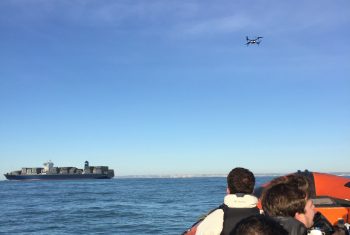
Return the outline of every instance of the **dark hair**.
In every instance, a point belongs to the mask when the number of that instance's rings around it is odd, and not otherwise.
[[[295,186],[299,189],[305,192],[307,198],[310,198],[311,193],[310,188],[310,186],[311,184],[306,176],[299,174],[291,174],[286,176],[288,182],[289,182]]]
[[[303,175],[296,173],[288,175],[278,177],[272,180],[268,185],[264,186],[264,188],[260,196],[261,201],[263,201],[263,197],[264,199],[266,193],[269,189],[275,185],[280,184],[288,184],[293,186],[297,188],[306,193],[306,197],[307,199],[310,198],[311,193],[310,189],[310,185],[311,185],[308,179],[308,178]]]
[[[288,235],[288,233],[278,222],[267,216],[265,216],[260,214],[258,215],[254,215],[246,218],[242,220],[236,225],[234,229],[230,234],[231,235]]]
[[[291,174],[284,176],[279,177],[271,181],[270,184],[271,186],[277,184],[282,183],[286,183],[291,184],[295,186],[301,190],[306,192],[308,199],[310,195],[310,183],[307,177],[303,175],[296,173],[293,174]]]
[[[296,213],[305,213],[304,209],[306,204],[307,199],[307,192],[306,192],[299,188],[295,184],[287,183],[280,183],[267,188],[263,195],[261,200],[262,206],[264,213],[270,216],[289,216],[294,217]]]
[[[248,194],[252,194],[255,184],[255,178],[253,173],[247,169],[238,167],[231,170],[227,177],[227,184],[231,194],[240,193]]]

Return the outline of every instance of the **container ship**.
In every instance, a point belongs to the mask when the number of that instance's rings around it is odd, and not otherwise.
[[[108,166],[89,166],[89,162],[85,160],[84,169],[80,169],[75,167],[54,167],[54,162],[49,161],[44,163],[44,167],[35,167],[33,168],[23,167],[22,170],[14,171],[5,174],[6,179],[11,180],[68,180],[91,179],[110,179],[114,177],[114,169],[108,169]]]

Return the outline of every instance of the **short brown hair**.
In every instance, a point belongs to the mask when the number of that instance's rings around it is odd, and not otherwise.
[[[280,183],[272,186],[266,189],[267,190],[263,193],[262,202],[262,206],[264,213],[270,216],[289,216],[294,217],[296,213],[305,213],[304,209],[308,198],[307,192],[299,188],[296,185],[288,183]]]
[[[288,175],[279,177],[275,179],[270,182],[270,185],[274,185],[280,183],[287,183],[291,184],[295,186],[301,190],[306,192],[308,198],[310,195],[310,183],[307,177],[303,175],[297,173],[293,173]]]
[[[227,184],[231,194],[239,193],[250,194],[253,192],[255,184],[255,178],[253,173],[247,169],[239,167],[238,167],[231,170],[227,177]]]
[[[305,192],[307,198],[310,198],[311,192],[310,187],[310,183],[308,179],[308,178],[303,175],[296,173],[278,177],[274,179],[266,186],[265,186],[263,190],[260,198],[262,202],[266,192],[267,190],[275,185],[283,183],[292,185],[297,188]]]

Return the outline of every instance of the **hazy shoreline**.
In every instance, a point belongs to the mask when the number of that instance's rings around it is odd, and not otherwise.
[[[157,175],[154,174],[150,175],[126,175],[116,176],[115,178],[125,179],[130,178],[201,178],[220,177],[226,177],[226,174],[177,174],[171,175],[165,174]],[[291,172],[287,173],[258,173],[254,175],[257,177],[276,177],[288,174]],[[350,172],[323,172],[326,173],[331,174],[339,176],[350,176]]]
[[[168,179],[175,178],[216,178],[214,177],[221,178],[219,177],[225,178],[227,174],[158,174],[160,175],[155,174],[151,174],[149,175],[117,175],[113,178],[110,180],[125,179],[149,179],[156,178],[154,179],[161,178],[170,178]],[[256,173],[255,176],[258,177],[276,177],[288,174],[291,172],[287,173]],[[335,175],[340,176],[350,177],[350,172],[322,172],[325,173],[331,174]],[[1,181],[7,181],[5,178],[0,180]]]

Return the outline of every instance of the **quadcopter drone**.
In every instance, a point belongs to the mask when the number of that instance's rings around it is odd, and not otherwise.
[[[259,45],[261,43],[261,39],[264,37],[259,37],[261,36],[254,38],[256,39],[249,39],[247,35],[246,37],[246,41],[247,41],[246,45],[248,46],[250,44],[255,44]]]

